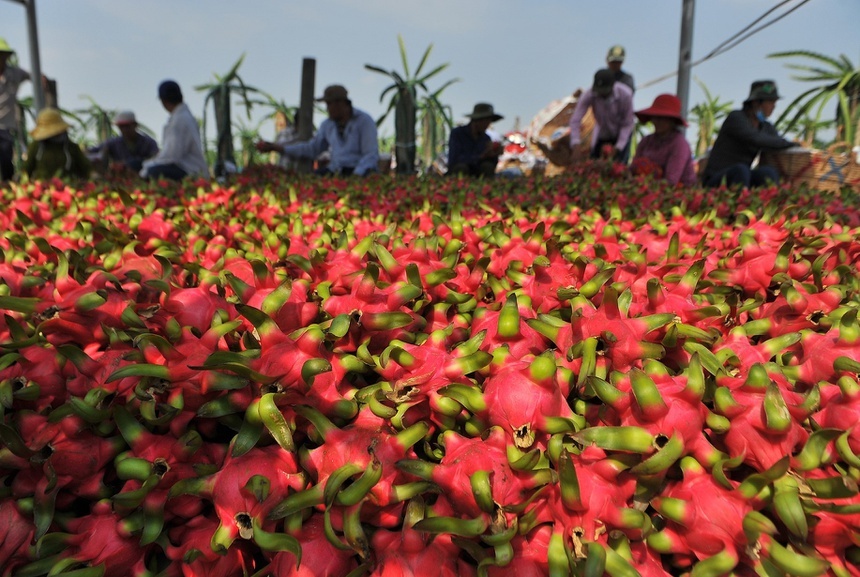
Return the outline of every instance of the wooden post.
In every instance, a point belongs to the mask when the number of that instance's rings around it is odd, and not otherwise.
[[[56,80],[50,79],[46,77],[43,86],[43,100],[44,106],[49,107],[58,108],[58,97]]]
[[[304,58],[302,68],[301,83],[300,104],[297,118],[298,124],[298,139],[301,141],[306,141],[310,139],[313,133],[314,87],[315,89],[315,59],[311,58]],[[313,167],[313,159],[299,159],[297,166],[298,173],[310,173]]]

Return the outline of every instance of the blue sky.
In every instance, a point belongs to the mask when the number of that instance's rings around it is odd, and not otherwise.
[[[36,0],[43,72],[58,81],[60,105],[71,110],[89,107],[88,96],[106,109],[130,109],[159,136],[167,115],[156,98],[156,86],[167,77],[179,81],[194,115],[203,116],[203,94],[192,88],[226,72],[242,53],[247,54],[239,73],[245,82],[293,105],[298,105],[302,58],[316,58],[316,94],[327,84],[342,83],[349,89],[354,105],[376,117],[386,109],[378,99],[389,79],[364,69],[366,63],[402,71],[396,35],[403,35],[411,66],[415,66],[428,45],[434,44],[427,69],[446,62],[451,65],[428,83],[431,90],[452,78],[461,79],[442,94],[442,101],[452,107],[456,122],[462,122],[476,101],[490,101],[505,118],[494,126],[499,132],[526,125],[545,104],[589,84],[595,70],[603,66],[608,47],[619,42],[627,48],[626,68],[640,86],[677,68],[682,0],[311,0],[302,2],[269,0]],[[860,0],[813,0],[728,52],[693,69],[693,75],[723,100],[739,104],[746,96],[752,79],[774,78],[788,102],[808,85],[793,81],[785,60],[766,58],[772,52],[804,49],[833,56],[844,54],[855,64],[860,63]],[[776,4],[779,0],[697,0],[692,59],[699,59]],[[25,9],[15,1],[0,0],[0,34],[17,50],[23,68],[30,68]],[[645,109],[659,92],[676,92],[675,78],[636,91],[635,107]],[[691,106],[705,98],[694,81],[690,97]],[[264,123],[260,132],[270,136],[275,129]],[[31,93],[30,85],[23,85],[20,97]],[[394,129],[388,123],[380,133],[390,135]]]

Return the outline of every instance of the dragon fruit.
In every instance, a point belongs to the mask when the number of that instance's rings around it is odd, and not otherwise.
[[[680,566],[698,560],[698,566],[711,568],[716,574],[728,573],[734,569],[746,553],[748,542],[744,529],[744,521],[749,512],[754,511],[750,503],[739,493],[722,487],[699,465],[690,456],[682,459],[683,481],[674,482],[663,494],[652,499],[651,504],[666,522],[666,527],[647,536],[647,543],[653,549],[662,553],[675,555]]]
[[[483,384],[483,401],[486,406],[486,422],[492,426],[501,426],[517,449],[526,450],[536,443],[545,450],[549,434],[573,431],[585,423],[572,412],[558,383],[556,362],[550,353],[538,357],[501,355],[491,368]]]
[[[371,549],[374,555],[374,566],[369,575],[376,577],[394,577],[409,575],[415,576],[430,575],[444,577],[471,577],[476,574],[475,569],[458,558],[460,549],[454,542],[450,534],[434,535],[417,531],[414,525],[423,515],[423,503],[416,505],[417,501],[411,501],[407,507],[402,528],[398,531],[380,529],[375,532],[371,540]],[[419,508],[421,512],[413,512]]]
[[[785,383],[781,388],[777,383],[786,381],[781,375],[770,373],[764,366],[755,365],[739,387],[736,379],[725,377],[717,380],[722,384],[715,392],[715,411],[729,420],[730,426],[722,438],[731,457],[743,456],[744,462],[759,471],[765,471],[806,442],[809,432],[799,424],[811,414],[817,397],[813,392],[804,396],[789,389]]]
[[[626,374],[615,372],[611,375],[612,384],[594,377],[588,382],[607,409],[594,417],[611,426],[638,427],[652,435],[657,443],[668,444],[677,435],[678,450],[675,455],[675,460],[685,455],[692,455],[703,465],[711,466],[724,456],[711,443],[707,435],[709,412],[702,400],[705,390],[705,382],[701,367],[696,357],[683,375],[673,376],[657,360],[646,363],[646,371],[634,368]],[[671,462],[664,462],[667,468]]]
[[[110,503],[106,500],[96,501],[88,515],[72,519],[67,522],[67,535],[61,537],[67,547],[60,555],[61,559],[54,566],[54,571],[84,567],[101,567],[105,575],[127,575],[135,577],[142,577],[147,574],[146,559],[152,545],[142,547],[134,532],[136,528],[134,522],[118,517],[111,509]]]
[[[353,551],[336,548],[325,535],[323,515],[315,514],[308,519],[303,521],[300,530],[290,533],[302,543],[302,557],[301,562],[297,563],[296,556],[290,551],[280,551],[271,555],[271,559],[267,570],[270,574],[286,577],[315,577],[319,575],[347,575],[358,567]]]
[[[167,573],[168,577],[200,577],[204,575],[215,577],[229,577],[233,575],[250,573],[255,567],[253,549],[244,542],[235,543],[225,551],[214,551],[209,544],[218,527],[218,520],[204,516],[196,516],[173,528],[169,534],[169,543],[165,549],[166,556],[171,561]]]
[[[515,522],[516,514],[511,512],[524,506],[533,490],[553,481],[553,472],[549,469],[536,469],[532,471],[517,471],[508,463],[507,450],[507,434],[498,426],[489,428],[483,438],[468,438],[449,430],[441,435],[440,441],[444,448],[444,455],[438,464],[415,460],[400,460],[398,467],[407,472],[432,481],[441,488],[455,511],[458,518],[484,519],[487,526],[491,525],[500,530],[508,529]]]
[[[398,433],[385,421],[364,408],[351,423],[342,429],[337,427],[323,415],[310,407],[301,407],[297,410],[313,424],[322,443],[302,456],[302,464],[310,477],[311,486],[302,492],[282,500],[270,514],[275,518],[281,518],[310,506],[323,506],[326,510],[334,504],[348,506],[363,502],[367,505],[362,511],[363,516],[387,524],[398,519],[388,513],[402,508],[402,501],[411,494],[408,477],[394,466],[398,461],[415,456],[412,448],[428,431],[427,424],[419,423]]]
[[[211,538],[211,546],[214,551],[223,553],[228,550],[236,539],[251,540],[265,550],[289,550],[300,556],[300,547],[295,539],[282,534],[274,533],[275,523],[268,518],[269,514],[279,501],[292,492],[303,490],[307,481],[299,467],[297,457],[276,445],[256,447],[236,458],[229,454],[218,471],[209,476],[183,483],[176,483],[171,490],[171,497],[187,492],[196,492],[211,500],[220,523]]]
[[[0,530],[0,565],[2,569],[2,577],[10,577],[17,567],[25,564],[29,561],[28,546],[33,540],[35,532],[35,526],[32,520],[28,519],[21,511],[15,501],[5,498],[0,504],[0,527],[5,528]]]

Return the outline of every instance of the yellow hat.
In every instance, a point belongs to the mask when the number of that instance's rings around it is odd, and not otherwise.
[[[36,140],[44,140],[60,134],[68,130],[71,126],[63,120],[61,113],[57,109],[48,107],[41,110],[37,115],[35,128],[29,134]]]
[[[5,39],[5,38],[0,37],[0,53],[14,53],[14,51]]]

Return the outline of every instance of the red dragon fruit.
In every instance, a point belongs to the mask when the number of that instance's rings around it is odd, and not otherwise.
[[[549,435],[566,431],[571,432],[584,426],[584,421],[574,414],[567,403],[564,392],[557,379],[557,367],[552,354],[545,354],[537,357],[531,356],[522,357],[501,355],[493,364],[483,386],[483,400],[486,407],[486,421],[492,426],[501,426],[517,448],[526,450],[536,443],[545,450]]]
[[[846,370],[857,373],[860,366],[860,353],[856,347],[860,339],[860,326],[855,308],[843,314],[837,324],[824,334],[810,330],[801,331],[799,345],[801,349],[795,365],[783,369],[786,375],[810,387],[821,381],[830,381],[839,376]]]
[[[812,413],[811,403],[816,397],[806,397],[780,387],[770,380],[764,368],[751,372],[741,388],[733,389],[724,386],[718,388],[715,394],[715,409],[717,413],[727,418],[730,424],[722,438],[730,457],[742,457],[744,462],[759,471],[765,471],[787,455],[793,454],[796,448],[801,447],[807,440],[809,432],[799,424]]]
[[[10,577],[16,568],[27,563],[30,559],[28,548],[34,537],[35,529],[32,519],[28,519],[21,511],[14,500],[6,498],[0,501],[0,568],[2,568],[2,577]]]
[[[134,577],[143,577],[148,574],[145,563],[152,545],[142,547],[137,536],[133,532],[135,528],[133,523],[116,515],[111,509],[110,501],[102,500],[94,504],[90,514],[67,521],[68,535],[65,539],[68,547],[62,555],[63,559],[54,566],[53,570],[74,568],[80,565],[87,567],[103,567],[105,575],[126,575]]]
[[[619,307],[618,294],[613,288],[607,288],[604,293],[599,307],[585,305],[575,310],[569,325],[550,327],[529,323],[551,339],[563,353],[573,357],[581,357],[591,351],[588,363],[592,368],[596,362],[595,354],[607,359],[609,370],[625,371],[637,366],[641,367],[642,359],[662,357],[664,350],[658,339],[659,335],[656,329],[663,327],[674,320],[674,314],[656,314],[643,317],[627,317]],[[592,346],[586,346],[589,340]],[[587,361],[583,357],[583,365]]]
[[[374,556],[375,565],[369,575],[373,577],[429,576],[450,577],[472,577],[476,574],[474,568],[458,558],[461,549],[453,542],[452,534],[435,535],[418,531],[413,526],[423,513],[413,513],[417,508],[414,501],[407,506],[402,529],[396,531],[379,528],[374,534],[370,543]]]
[[[270,574],[282,577],[315,577],[323,575],[337,576],[350,574],[358,565],[353,551],[339,549],[334,546],[325,535],[323,515],[314,513],[309,519],[303,521],[300,530],[290,533],[302,543],[302,560],[298,564],[294,554],[288,551],[280,551],[273,554],[267,570]]]
[[[386,421],[364,408],[351,423],[342,429],[337,427],[322,414],[308,407],[296,409],[312,422],[323,443],[303,456],[302,463],[309,475],[312,486],[301,494],[282,500],[271,516],[279,518],[309,506],[353,505],[360,502],[366,503],[361,515],[381,521],[387,519],[386,524],[394,520],[385,512],[393,507],[399,509],[405,496],[402,491],[409,483],[409,478],[394,465],[401,460],[415,457],[412,446],[426,435],[429,427],[423,422],[397,433]]]
[[[294,538],[274,532],[275,523],[267,518],[269,513],[285,496],[305,488],[306,476],[299,468],[296,456],[276,445],[256,447],[238,457],[228,456],[219,470],[211,475],[186,483],[178,483],[171,489],[171,496],[189,492],[200,493],[211,500],[220,523],[211,540],[212,549],[218,552],[226,552],[237,538],[253,541],[264,550],[290,550],[300,556],[298,543]]]
[[[635,368],[625,374],[613,372],[611,384],[595,377],[588,382],[605,405],[605,409],[597,416],[606,425],[641,428],[646,431],[669,451],[669,443],[678,443],[674,459],[693,454],[702,465],[710,466],[724,457],[710,442],[707,435],[709,410],[701,401],[705,390],[705,382],[700,363],[695,359],[684,375],[673,376],[657,360],[646,363],[646,372]],[[666,462],[666,468],[672,463]]]
[[[537,501],[534,510],[527,514],[535,517],[535,523],[551,523],[553,535],[550,547],[557,542],[578,564],[588,557],[589,544],[598,544],[601,548],[607,544],[607,533],[618,531],[640,541],[650,528],[650,522],[645,514],[634,507],[634,496],[636,489],[636,477],[628,472],[629,466],[620,460],[608,457],[605,451],[597,447],[588,446],[578,455],[564,451],[560,454],[557,464],[559,482],[549,486],[545,499]]]
[[[426,461],[404,460],[399,463],[400,468],[427,480],[431,480],[439,486],[452,505],[457,517],[484,520],[484,527],[490,526],[502,532],[512,526],[517,516],[513,511],[523,508],[534,490],[554,480],[551,469],[536,469],[532,471],[517,471],[509,464],[507,454],[507,434],[499,427],[491,427],[482,438],[467,438],[451,430],[443,432],[440,438],[445,451],[440,463],[434,464]]]
[[[682,569],[685,564],[698,560],[697,566],[712,568],[714,574],[723,574],[731,572],[746,554],[748,540],[744,530],[744,519],[753,509],[748,500],[739,492],[729,490],[719,484],[692,458],[686,457],[682,460],[683,480],[672,484],[658,496],[651,500],[651,504],[666,522],[665,528],[648,536],[647,541],[651,548],[664,554],[673,554]]]
[[[546,347],[544,337],[533,328],[527,324],[526,319],[536,317],[529,298],[512,292],[507,297],[504,303],[495,307],[479,307],[473,312],[470,330],[472,337],[483,331],[485,335],[481,349],[492,354],[493,350],[505,345],[516,359],[529,354],[537,355],[544,351]]]
[[[214,551],[210,545],[213,535],[218,527],[218,520],[205,516],[197,516],[173,527],[169,533],[169,543],[165,548],[166,557],[171,561],[167,571],[167,577],[229,577],[240,574],[249,574],[255,569],[254,550],[244,542],[235,543],[225,551]]]

